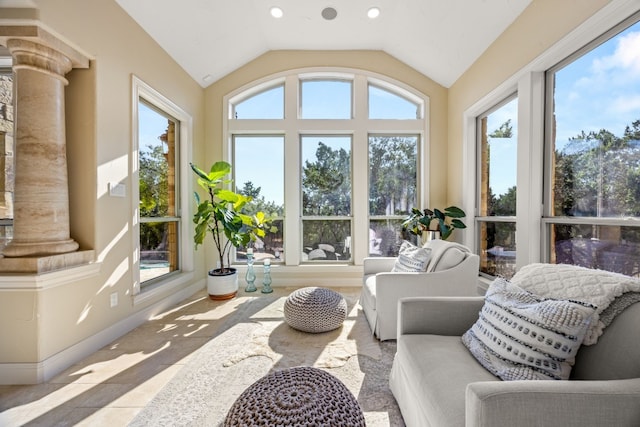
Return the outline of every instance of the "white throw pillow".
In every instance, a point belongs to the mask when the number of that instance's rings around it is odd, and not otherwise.
[[[524,290],[504,279],[498,278],[490,286],[485,297],[485,303],[475,324],[463,335],[462,340],[477,360],[488,370],[503,380],[567,380],[590,321],[597,308],[593,305],[577,301],[542,298]]]
[[[437,261],[430,270],[433,271],[442,271],[450,269],[458,265],[466,259],[467,253],[461,250],[457,247],[449,247],[444,250],[442,254]]]
[[[403,241],[399,251],[399,254],[393,267],[392,272],[420,272],[425,270],[430,258],[431,249],[416,246],[407,241]]]

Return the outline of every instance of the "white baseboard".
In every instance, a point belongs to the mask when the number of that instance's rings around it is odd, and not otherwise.
[[[15,385],[38,384],[48,381],[61,372],[107,345],[147,321],[153,316],[179,303],[204,288],[202,280],[171,295],[161,301],[135,313],[98,333],[54,355],[43,361],[35,363],[0,363],[0,385]]]

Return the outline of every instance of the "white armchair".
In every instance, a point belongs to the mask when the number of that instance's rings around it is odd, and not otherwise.
[[[364,276],[360,304],[374,334],[381,340],[397,339],[397,327],[398,299],[417,296],[478,296],[479,257],[471,253],[468,248],[459,244],[442,240],[432,240],[424,246],[431,249],[431,256],[424,272],[392,272],[396,259],[395,257],[372,257],[364,259]]]

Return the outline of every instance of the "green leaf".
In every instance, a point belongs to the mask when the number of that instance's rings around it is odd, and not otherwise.
[[[451,223],[451,225],[455,228],[463,229],[467,227],[466,226],[461,220],[457,219],[453,219]]]
[[[453,218],[462,218],[466,216],[465,212],[461,209],[455,206],[451,206],[445,209],[445,214],[450,217]]]
[[[210,172],[208,176],[209,180],[214,181],[218,181],[223,177],[231,172],[231,165],[224,161],[218,161],[211,166]]]
[[[196,166],[195,164],[191,163],[190,164],[191,168],[202,180],[209,181],[209,178],[207,174]]]

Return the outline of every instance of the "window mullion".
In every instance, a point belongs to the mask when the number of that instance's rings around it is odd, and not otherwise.
[[[296,75],[285,78],[285,118],[284,122],[285,138],[284,163],[285,167],[284,198],[285,208],[284,233],[285,265],[299,265],[302,251],[301,244],[302,240],[301,233],[301,200],[300,161],[301,157],[300,148],[300,137],[298,129],[300,121],[298,117],[299,82]]]
[[[544,110],[544,73],[537,72],[526,74],[518,83],[518,127],[517,160],[517,194],[516,209],[517,213],[516,228],[516,245],[517,249],[516,266],[517,270],[524,265],[541,261],[541,226],[543,190],[543,148]]]
[[[369,202],[368,185],[369,177],[368,128],[369,124],[367,103],[368,93],[368,79],[364,76],[356,76],[354,83],[354,122],[352,167],[353,183],[352,208],[353,222],[352,226],[353,234],[352,250],[353,262],[358,265],[362,264],[364,257],[368,256],[369,247],[367,243],[369,234]]]

